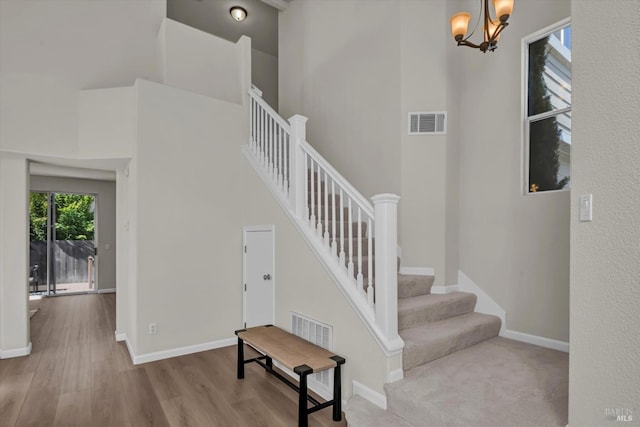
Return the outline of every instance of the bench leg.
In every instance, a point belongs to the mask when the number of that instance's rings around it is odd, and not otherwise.
[[[342,417],[341,402],[341,368],[338,364],[334,369],[333,397],[334,401],[333,406],[333,421],[341,421]]]
[[[271,357],[267,356],[266,355],[266,359],[267,371],[273,371],[273,362]]]
[[[242,339],[238,337],[237,359],[237,379],[243,379],[244,377],[244,343]]]
[[[345,359],[339,356],[333,356],[332,359],[336,362],[336,366],[334,369],[333,396],[334,403],[333,404],[333,421],[341,421],[342,417],[341,402],[341,365],[345,363]]]
[[[294,372],[299,375],[299,397],[298,420],[298,427],[308,427],[308,413],[307,402],[308,398],[307,379],[308,374],[313,373],[313,369],[306,365],[301,365],[294,368]]]

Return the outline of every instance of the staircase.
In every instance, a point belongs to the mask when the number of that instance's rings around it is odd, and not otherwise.
[[[260,92],[253,87],[250,92],[250,140],[243,152],[323,263],[381,347],[389,357],[401,353],[405,374],[430,362],[497,336],[501,326],[500,318],[474,312],[477,297],[469,293],[431,294],[434,277],[399,274],[399,260],[397,256],[397,195],[378,195],[373,197],[374,206],[360,194],[321,156],[305,140],[305,117],[295,116],[287,122],[262,100]],[[377,413],[381,418],[375,420],[363,414],[371,412],[362,398],[354,395],[346,411],[348,423],[356,425],[394,425],[394,413]],[[388,401],[396,402],[397,407],[403,407],[401,394],[395,395],[392,387],[386,387]],[[401,419],[396,425],[412,425]]]

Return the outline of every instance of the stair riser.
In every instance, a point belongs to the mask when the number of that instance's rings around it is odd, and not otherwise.
[[[405,371],[416,367],[483,341],[491,338],[497,336],[500,330],[500,319],[493,316],[488,316],[482,322],[445,337],[441,337],[417,344],[409,340],[405,339],[405,347],[403,353],[403,368]],[[403,334],[400,334],[404,340]]]
[[[434,281],[434,276],[423,276],[403,275],[399,275],[398,280],[398,299],[404,299],[431,293],[430,292]]]
[[[402,304],[399,306],[398,321],[398,327],[400,330],[415,327],[429,323],[432,323],[449,318],[473,312],[477,299],[474,294],[455,293],[446,296],[442,299],[434,295],[421,298],[426,302],[428,299],[437,298],[438,303],[421,306],[412,306],[406,310]]]

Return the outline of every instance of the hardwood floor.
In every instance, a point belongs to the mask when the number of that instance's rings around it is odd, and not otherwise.
[[[30,302],[30,308],[40,308],[31,321],[32,354],[26,357],[0,360],[0,427],[27,426],[106,426],[129,427],[156,426],[297,426],[297,394],[254,363],[246,365],[246,377],[242,380],[236,380],[236,346],[230,347],[139,365],[132,365],[125,343],[115,343],[115,294],[94,294],[48,298]],[[309,426],[346,426],[346,422],[333,422],[330,407],[309,416]]]

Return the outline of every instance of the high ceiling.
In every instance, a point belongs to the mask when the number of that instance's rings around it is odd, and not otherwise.
[[[236,42],[242,34],[249,36],[252,41],[252,47],[270,55],[277,56],[278,52],[278,9],[266,3],[286,6],[286,1],[262,0],[167,0],[167,17],[190,26],[231,41]],[[234,6],[240,6],[247,10],[247,18],[241,22],[235,21],[230,15],[229,10]]]

